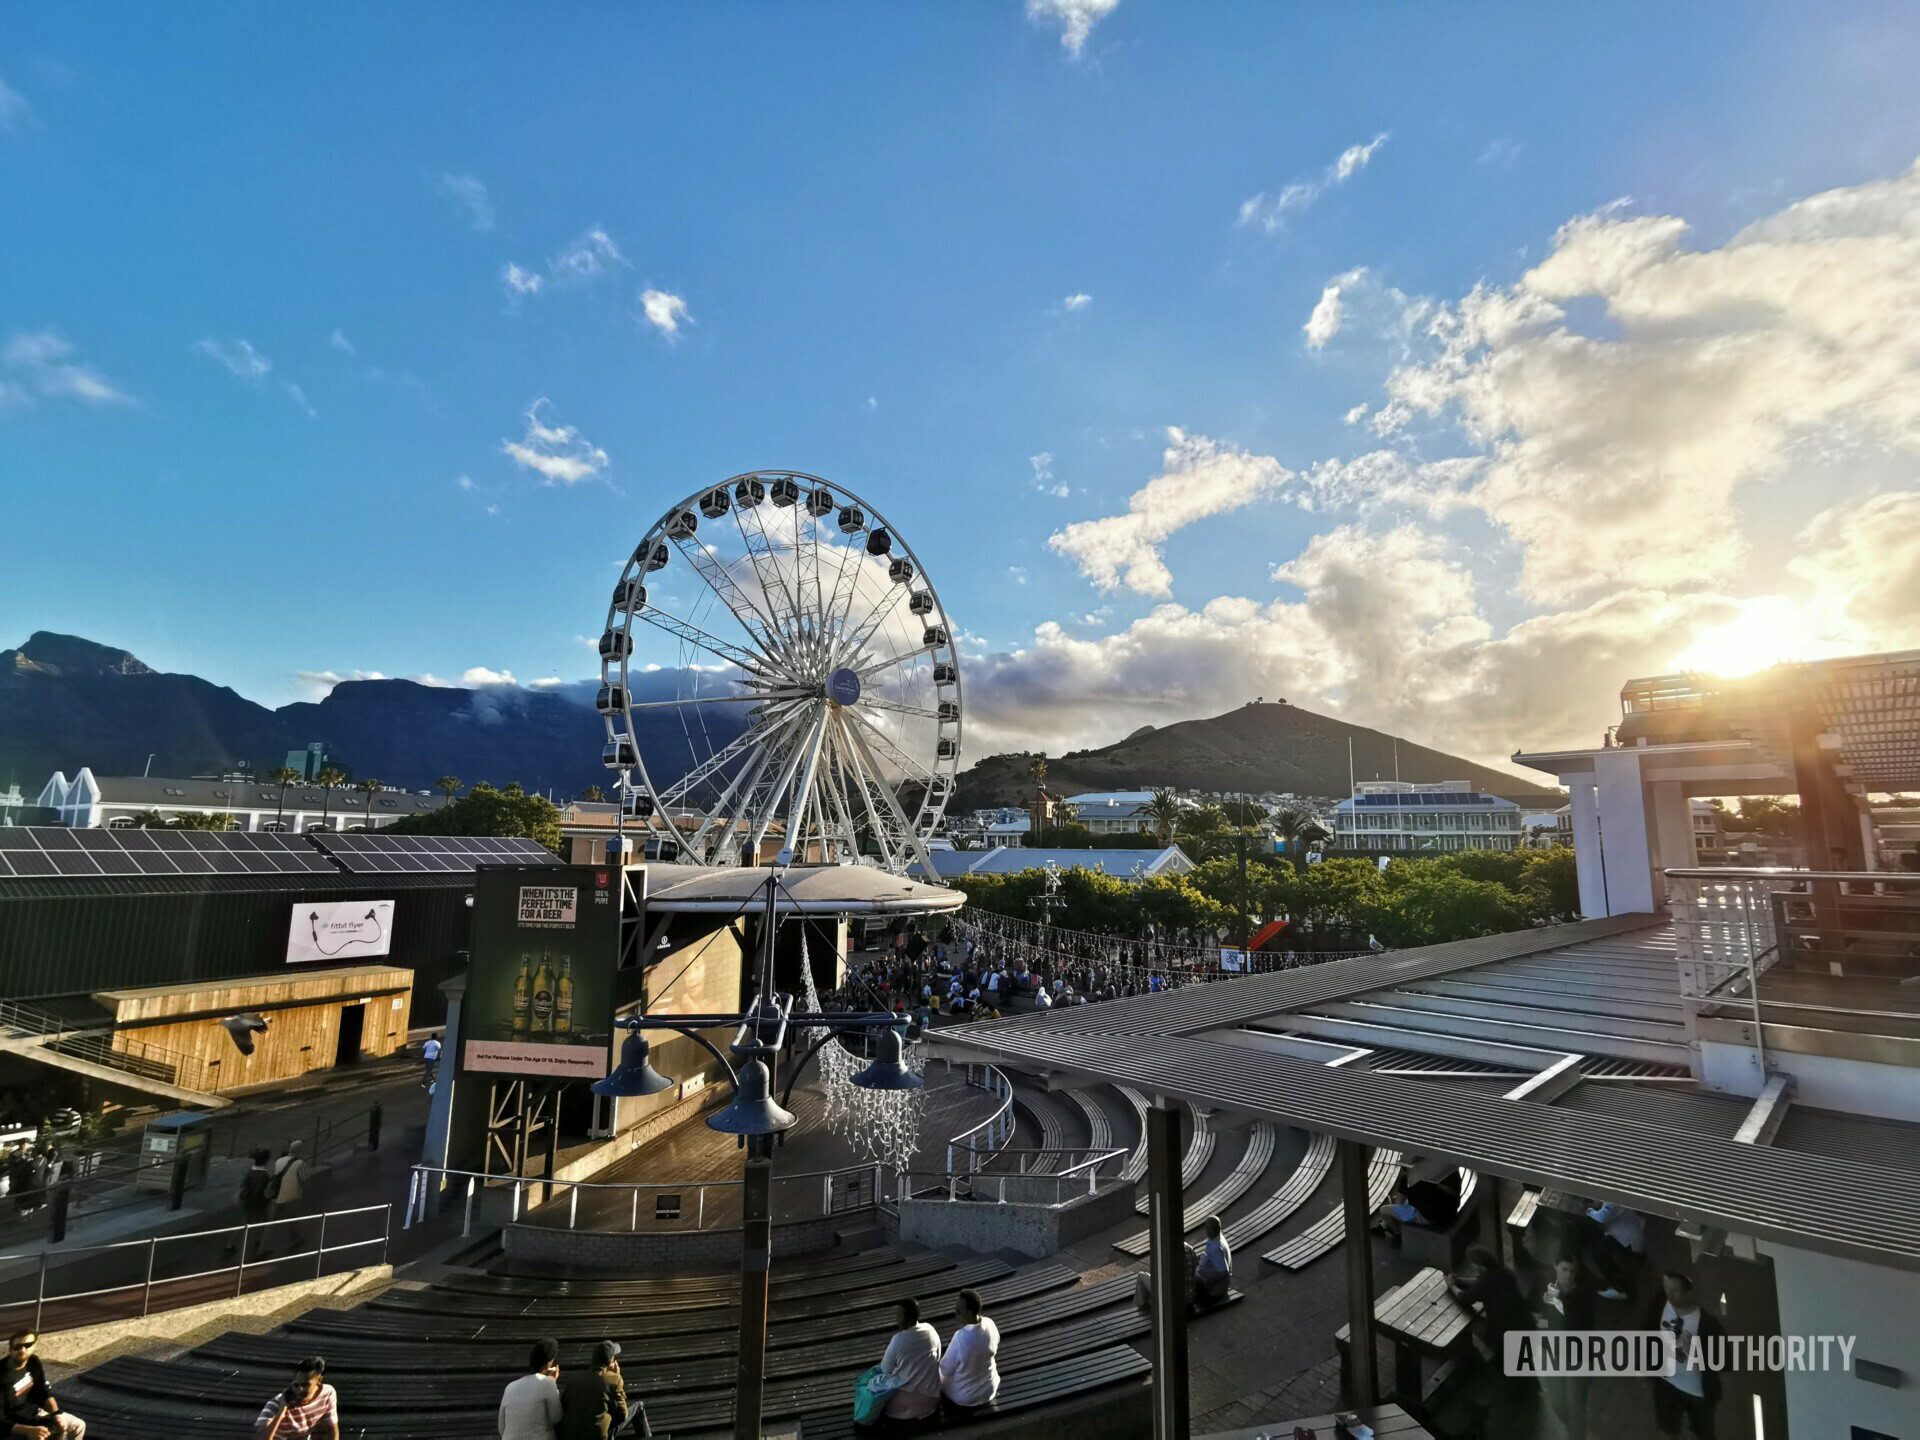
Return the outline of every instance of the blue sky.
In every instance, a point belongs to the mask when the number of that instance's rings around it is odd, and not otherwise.
[[[1837,326],[1819,293],[1875,297],[1878,316],[1920,315],[1910,275],[1920,202],[1920,21],[1903,5],[1305,7],[1086,0],[939,5],[509,6],[13,8],[0,44],[0,645],[41,627],[84,634],[275,704],[319,693],[329,673],[578,679],[620,561],[668,503],[743,468],[789,466],[838,480],[886,507],[970,636],[976,743],[1070,745],[1276,692],[1483,757],[1604,726],[1621,679],[1668,666],[1913,642],[1920,560],[1896,544],[1915,498],[1914,343],[1870,313]],[[539,401],[550,472],[516,462]],[[1774,394],[1765,377],[1799,374],[1824,400]],[[1566,395],[1647,393],[1597,415]],[[1670,402],[1702,422],[1690,438],[1651,412]],[[1619,483],[1597,519],[1567,500]]]

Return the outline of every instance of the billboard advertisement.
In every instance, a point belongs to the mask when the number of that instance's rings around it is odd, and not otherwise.
[[[466,1071],[592,1080],[607,1074],[612,1036],[614,976],[619,954],[622,876],[616,866],[553,866],[482,868],[476,874],[470,967],[461,1013],[462,1065]]]
[[[286,952],[286,963],[342,963],[390,954],[395,902],[391,900],[342,902],[302,902],[292,906]]]

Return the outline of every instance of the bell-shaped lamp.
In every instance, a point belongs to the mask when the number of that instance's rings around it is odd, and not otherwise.
[[[613,1097],[635,1097],[656,1094],[672,1088],[677,1082],[660,1074],[650,1065],[650,1043],[640,1032],[637,1022],[629,1021],[629,1034],[623,1045],[620,1063],[613,1073],[593,1083],[592,1090],[597,1095]]]
[[[755,1057],[740,1067],[734,1098],[728,1106],[708,1118],[706,1124],[717,1132],[746,1136],[769,1135],[785,1131],[794,1125],[796,1118],[773,1101],[770,1091],[770,1075],[765,1063]]]
[[[877,1040],[875,1058],[866,1068],[849,1077],[850,1083],[861,1088],[879,1090],[908,1090],[922,1087],[924,1080],[904,1066],[904,1039],[894,1027],[880,1029]]]

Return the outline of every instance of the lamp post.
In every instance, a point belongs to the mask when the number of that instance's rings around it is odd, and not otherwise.
[[[772,1149],[776,1137],[794,1125],[794,1116],[773,1100],[774,1071],[790,1025],[845,1033],[881,1027],[877,1058],[849,1081],[866,1089],[901,1090],[920,1088],[923,1079],[904,1068],[897,1016],[886,1012],[844,1014],[794,1011],[794,995],[777,991],[774,981],[774,943],[777,926],[778,870],[769,868],[757,990],[744,1012],[737,1015],[633,1016],[625,1022],[629,1033],[616,1071],[591,1086],[596,1095],[619,1097],[658,1094],[677,1083],[653,1069],[644,1030],[666,1030],[691,1038],[718,1059],[734,1085],[731,1103],[706,1119],[710,1129],[739,1136],[747,1151],[742,1192],[741,1300],[734,1433],[737,1440],[761,1440],[770,1270]],[[729,1048],[740,1061],[737,1069],[701,1031],[727,1027],[737,1030]]]

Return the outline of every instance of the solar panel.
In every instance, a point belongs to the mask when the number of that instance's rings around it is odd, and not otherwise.
[[[23,850],[38,851],[39,847],[27,829],[16,827],[0,827],[0,851]]]
[[[352,873],[373,874],[410,873],[457,873],[470,871],[481,864],[517,863],[554,863],[554,854],[536,842],[517,837],[385,835],[378,832],[322,832],[312,835],[313,843]]]
[[[160,850],[177,852],[191,849],[186,833],[168,830],[146,832]]]
[[[14,873],[20,876],[42,876],[56,874],[52,860],[41,851],[13,851],[9,857]]]

